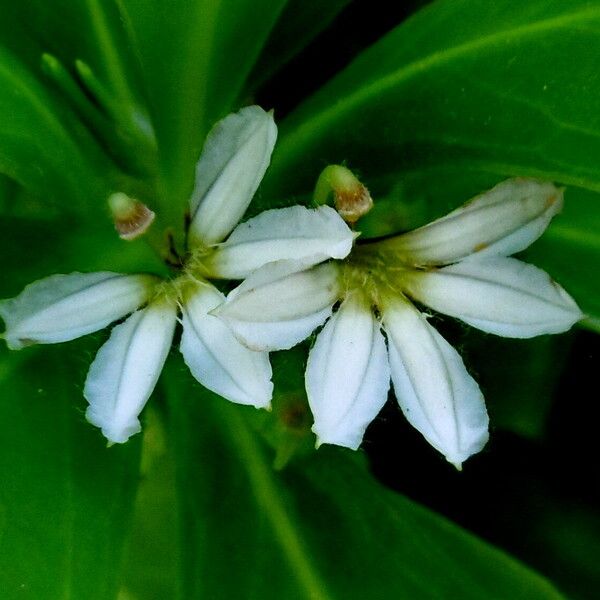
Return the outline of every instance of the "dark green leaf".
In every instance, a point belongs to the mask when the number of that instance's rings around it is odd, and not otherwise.
[[[133,597],[138,600],[156,600],[173,599],[177,597],[178,583],[179,552],[176,508],[177,504],[172,451],[165,439],[164,428],[157,412],[153,401],[145,411],[143,423],[142,458],[140,475],[141,479],[136,500],[132,528],[126,547],[122,586],[125,598]]]
[[[0,298],[13,296],[19,293],[28,283],[55,273],[67,273],[75,271],[88,272],[106,270],[129,273],[142,272],[150,272],[160,275],[165,275],[166,268],[143,239],[127,242],[119,239],[108,219],[93,229],[86,225],[82,226],[72,222],[13,217],[0,218],[0,255],[3,261],[3,275],[0,281]]]
[[[117,95],[124,100],[130,98],[134,87],[135,57],[126,49],[126,38],[115,3],[111,0],[55,0],[51,3],[40,0],[28,0],[21,3],[11,3],[3,7],[3,17],[0,28],[2,43],[28,62],[33,69],[38,67],[41,54],[47,52],[57,56],[68,66],[72,67],[76,59],[83,60],[93,68],[99,76],[109,84]]]
[[[171,423],[171,439],[177,460],[184,548],[183,597],[222,599],[242,597],[248,600],[274,598],[324,600],[374,597],[374,593],[385,598],[515,598],[562,598],[546,581],[476,538],[404,498],[382,488],[370,477],[361,461],[351,452],[326,447],[279,472],[272,469],[273,454],[267,451],[246,420],[253,412],[187,386],[183,373],[173,368],[167,381]]]
[[[179,226],[193,182],[194,167],[207,132],[212,124],[231,110],[262,47],[285,2],[234,0],[226,3],[215,0],[180,0],[158,3],[147,0],[117,0],[133,46],[141,63],[150,101],[150,107],[158,139],[163,180],[161,189],[163,210],[171,213],[170,221]]]
[[[0,458],[0,585],[3,599],[51,600],[61,598],[114,599],[117,590],[122,549],[131,513],[137,480],[139,447],[138,441],[108,449],[104,439],[84,420],[82,397],[83,369],[89,357],[89,348],[82,343],[62,348],[27,349],[18,354],[0,350],[0,421],[2,429],[3,448]]]
[[[90,210],[107,196],[107,182],[101,179],[101,172],[107,168],[99,154],[98,149],[71,114],[57,103],[53,94],[8,51],[0,47],[0,112],[3,116],[0,125],[0,172],[19,182],[30,191],[43,198],[71,211],[82,205]],[[80,134],[76,139],[74,132]]]
[[[520,5],[508,0],[492,3],[482,0],[444,0],[427,7],[383,38],[304,104],[285,122],[274,167],[273,188],[279,193],[309,190],[323,163],[347,161],[370,177],[404,172],[429,166],[460,165],[495,174],[498,178],[518,174],[534,175],[594,190],[600,190],[600,168],[596,159],[600,149],[600,81],[595,60],[600,48],[600,4],[584,0],[562,1],[534,0]]]
[[[541,557],[540,563],[546,562],[545,568],[555,570],[560,567],[562,584],[569,593],[569,597],[574,599],[594,598],[596,590],[600,589],[600,576],[595,558],[600,554],[600,518],[595,504],[588,507],[579,502],[549,502],[546,497],[537,499],[536,509],[541,508],[535,519],[535,532],[546,550],[546,556]]]

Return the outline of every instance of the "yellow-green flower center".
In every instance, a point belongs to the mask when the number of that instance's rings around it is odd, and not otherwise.
[[[341,264],[341,284],[343,295],[359,292],[374,307],[381,307],[386,296],[404,296],[405,282],[412,272],[419,269],[409,264],[400,262],[394,254],[388,251],[378,243],[355,246],[350,255]]]

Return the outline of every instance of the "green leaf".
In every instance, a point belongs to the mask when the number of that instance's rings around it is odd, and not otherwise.
[[[177,597],[178,582],[179,552],[177,532],[176,497],[174,467],[172,452],[165,439],[164,427],[156,410],[156,402],[152,401],[144,412],[142,445],[141,478],[137,495],[132,526],[126,547],[121,590],[123,599],[132,597],[137,600],[164,599],[172,599]]]
[[[113,0],[55,0],[51,3],[40,0],[27,0],[27,2],[9,4],[3,8],[3,18],[0,27],[3,44],[28,61],[31,67],[38,68],[41,52],[48,52],[60,58],[69,67],[73,67],[75,59],[82,60],[92,67],[98,76],[104,80],[121,100],[131,100],[135,86],[136,63],[134,55],[127,51],[127,41],[124,29],[119,19],[119,13]]]
[[[102,437],[84,420],[81,390],[83,378],[82,369],[89,355],[89,345],[73,344],[64,348],[28,349],[19,354],[0,350],[0,417],[3,445],[0,462],[0,588],[5,599],[39,599],[78,598],[111,600],[116,596],[123,543],[131,514],[137,481],[139,446],[138,442],[108,449]]]
[[[117,0],[132,45],[141,63],[158,140],[162,173],[162,208],[171,212],[171,221],[179,227],[193,183],[194,168],[207,132],[212,124],[231,110],[262,47],[286,0],[233,0],[225,3],[218,0],[179,0],[158,3],[147,0]]]
[[[501,176],[532,175],[600,191],[600,168],[596,159],[600,149],[600,87],[595,58],[600,50],[600,4],[586,0],[560,1],[537,0],[517,5],[510,0],[491,3],[484,0],[445,0],[434,3],[392,31],[363,54],[285,121],[274,166],[273,189],[279,193],[309,190],[323,163],[345,161],[370,177],[409,171],[427,166],[461,165]]]
[[[93,220],[105,210],[105,199],[116,188],[153,201],[150,181],[136,181],[135,177],[151,179],[156,170],[156,151],[153,130],[144,105],[144,90],[141,84],[137,59],[130,46],[114,0],[59,0],[49,3],[37,0],[7,5],[0,23],[1,57],[7,56],[14,80],[10,86],[17,98],[25,95],[24,88],[31,88],[26,96],[37,101],[36,107],[10,105],[8,124],[15,122],[19,130],[7,132],[17,139],[23,138],[23,144],[30,155],[12,145],[5,147],[7,167],[0,167],[48,202],[48,197],[58,199],[61,207],[75,210]],[[45,129],[31,115],[34,107],[40,114],[45,107],[46,122],[53,116],[56,121],[53,131],[56,136],[60,124],[70,139],[55,140],[45,136]],[[43,177],[41,184],[19,175],[18,168],[33,168],[33,176]],[[70,180],[66,189],[65,179]]]
[[[93,211],[95,202],[107,195],[106,183],[99,174],[106,170],[106,165],[95,144],[69,112],[58,104],[54,97],[34,75],[4,48],[0,47],[0,113],[3,117],[0,123],[0,172],[19,182],[28,190],[63,208],[73,211],[82,206]]]
[[[165,265],[142,239],[131,242],[120,240],[110,222],[97,224],[91,237],[89,224],[77,224],[64,220],[60,221],[35,219],[18,217],[2,217],[0,221],[0,255],[4,264],[3,275],[0,279],[0,298],[15,296],[29,283],[55,273],[69,273],[75,271],[90,272],[110,269],[119,272],[129,273],[150,272],[159,275],[167,275]]]
[[[572,599],[594,598],[594,590],[599,589],[600,579],[595,558],[600,552],[600,520],[596,503],[586,507],[582,502],[560,501],[547,502],[549,496],[537,497],[534,511],[539,511],[534,521],[536,535],[546,550],[546,556],[541,557],[542,566],[551,571],[561,570],[561,582]]]
[[[0,174],[0,214],[5,214],[10,213],[17,197],[19,193],[19,185],[12,179],[4,175]]]
[[[562,597],[549,583],[497,550],[441,518],[377,484],[354,453],[327,447],[279,472],[272,469],[273,457],[247,423],[254,411],[231,404],[197,388],[189,388],[182,374],[172,369],[167,380],[171,438],[176,458],[180,501],[182,542],[186,551],[183,558],[183,597],[221,599],[242,597],[248,600],[274,598],[323,600],[372,598],[375,589],[378,596],[418,599],[430,598],[549,599]]]

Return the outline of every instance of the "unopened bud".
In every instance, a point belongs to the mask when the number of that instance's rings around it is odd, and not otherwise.
[[[315,190],[315,201],[319,204],[325,204],[332,193],[335,207],[342,218],[348,223],[352,224],[370,211],[373,206],[373,201],[368,190],[347,167],[339,165],[330,165],[323,170],[317,182]]]
[[[373,201],[368,190],[364,185],[361,184],[354,189],[336,192],[334,196],[336,209],[342,218],[349,223],[354,223],[360,218],[369,212],[373,205]]]
[[[153,222],[156,214],[141,202],[131,198],[122,192],[112,194],[108,199],[108,202],[115,226],[120,238],[128,241],[133,240],[144,234]]]

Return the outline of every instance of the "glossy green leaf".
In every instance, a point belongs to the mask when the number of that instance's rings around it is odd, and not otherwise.
[[[99,224],[92,230],[88,224],[81,225],[66,221],[45,220],[20,217],[2,217],[0,221],[0,255],[4,264],[3,275],[0,279],[0,299],[17,295],[28,283],[55,273],[69,273],[75,271],[90,272],[110,269],[126,273],[147,272],[163,275],[169,274],[164,264],[143,240],[128,242],[119,239],[110,223]]]
[[[284,5],[286,0],[249,2],[245,0],[233,0],[225,3],[214,0],[179,0],[159,3],[146,0],[116,0],[128,31],[131,45],[139,59],[149,97],[150,109],[158,139],[162,173],[162,209],[171,212],[171,222],[180,224],[193,183],[194,167],[208,130],[213,123],[231,110],[258,55],[271,29]]]
[[[0,47],[0,112],[3,116],[0,122],[0,172],[17,181],[31,192],[43,197],[50,206],[55,205],[74,211],[83,206],[91,207],[107,194],[107,182],[101,178],[101,173],[107,169],[95,144],[69,112],[56,101],[55,97],[40,80],[4,48]]]
[[[121,587],[122,598],[139,600],[157,600],[177,598],[179,557],[182,548],[178,546],[175,478],[172,451],[165,438],[164,427],[153,400],[144,412],[140,480],[135,506],[132,526],[126,546]]]
[[[3,445],[0,459],[0,588],[6,600],[75,598],[113,600],[117,590],[123,544],[131,514],[137,479],[139,446],[137,441],[127,445],[108,449],[103,438],[84,420],[81,387],[85,365],[91,349],[84,344],[72,344],[64,348],[48,347],[9,354],[4,348],[0,351],[0,417]]]
[[[21,3],[14,3],[3,8],[3,19],[0,28],[4,45],[13,49],[30,61],[32,67],[38,67],[41,52],[47,52],[57,56],[68,66],[72,66],[76,59],[82,60],[91,66],[102,79],[113,88],[115,94],[124,100],[131,98],[135,83],[136,64],[134,55],[128,52],[125,31],[119,19],[119,13],[113,0],[55,0],[51,3],[40,0],[29,0]]]
[[[300,191],[314,180],[323,162],[346,162],[371,176],[401,173],[426,166],[463,165],[502,176],[530,174],[595,190],[600,190],[600,168],[595,157],[600,149],[599,79],[595,60],[600,48],[600,3],[586,0],[536,0],[518,5],[509,0],[491,3],[481,0],[441,0],[422,10],[379,41],[303,105],[285,123],[274,168],[277,174],[272,183],[277,191]]]
[[[1,56],[6,56],[14,80],[20,82],[21,91],[12,80],[9,87],[17,97],[22,97],[28,87],[27,100],[37,100],[35,107],[21,106],[16,102],[5,107],[11,136],[22,142],[29,154],[13,144],[4,147],[10,167],[4,170],[46,201],[56,198],[59,205],[94,220],[105,211],[105,202],[109,193],[118,189],[153,200],[148,181],[140,183],[129,176],[150,178],[156,170],[156,154],[154,134],[145,109],[137,59],[128,43],[125,29],[113,0],[60,0],[50,3],[37,0],[5,6],[0,24]],[[54,136],[61,127],[71,139],[52,139],[39,122],[41,118],[32,119],[33,107],[39,112],[45,109],[46,121],[55,118]],[[27,177],[19,176],[19,169],[29,169]],[[43,178],[40,186],[30,173],[31,169],[35,177]],[[32,127],[37,134],[33,137],[27,127]]]
[[[273,598],[325,600],[373,597],[375,589],[380,597],[421,599],[430,598],[498,598],[549,599],[562,597],[549,583],[498,551],[434,514],[377,485],[355,453],[326,447],[278,472],[272,469],[273,454],[267,450],[246,419],[253,419],[253,413],[202,391],[198,386],[188,387],[182,374],[171,368],[167,382],[171,424],[171,438],[178,467],[182,540],[186,551],[183,564],[183,597],[223,599],[241,597],[249,600]]]

